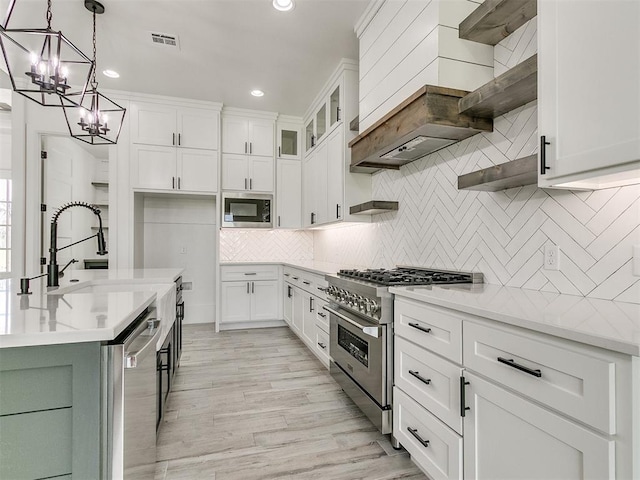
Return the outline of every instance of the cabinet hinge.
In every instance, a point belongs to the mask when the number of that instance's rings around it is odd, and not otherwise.
[[[47,159],[47,152],[45,151],[41,151],[41,159]]]
[[[45,204],[41,204],[40,209],[41,212],[46,212],[47,210],[47,205]]]

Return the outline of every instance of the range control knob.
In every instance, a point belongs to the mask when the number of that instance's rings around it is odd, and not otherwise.
[[[380,318],[380,306],[375,301],[371,301],[371,315],[377,318]]]

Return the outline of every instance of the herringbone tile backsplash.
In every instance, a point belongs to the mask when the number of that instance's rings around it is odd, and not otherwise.
[[[270,230],[221,229],[220,234],[220,260],[224,262],[279,261],[283,262],[292,261],[308,261],[313,259],[313,234],[309,231]]]
[[[540,189],[532,185],[494,193],[457,190],[457,179],[460,175],[538,152],[537,106],[534,102],[495,119],[494,132],[475,136],[402,167],[399,171],[384,171],[373,175],[373,198],[379,200],[398,200],[399,211],[375,216],[373,224],[316,232],[314,242],[315,260],[339,263],[354,263],[386,268],[402,264],[448,269],[475,270],[484,273],[486,282],[524,288],[640,303],[640,277],[632,276],[632,245],[640,245],[640,185],[586,192]],[[536,24],[535,18],[495,47],[495,76],[536,53]],[[544,245],[558,245],[560,252],[559,272],[542,269]]]

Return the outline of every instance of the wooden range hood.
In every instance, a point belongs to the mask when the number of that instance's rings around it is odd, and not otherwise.
[[[351,164],[350,168],[352,172],[372,173],[381,169],[396,169],[405,164],[457,142],[479,133],[493,131],[493,120],[489,118],[479,118],[459,112],[459,100],[470,93],[466,91],[429,85],[425,85],[373,125],[363,132],[349,143],[351,150]]]

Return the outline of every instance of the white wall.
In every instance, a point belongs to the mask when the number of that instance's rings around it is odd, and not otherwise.
[[[477,3],[466,0],[387,0],[379,3],[379,9],[367,11],[357,27],[360,50],[360,75],[359,104],[360,132],[365,130],[425,84],[468,90],[473,90],[493,78],[493,49],[489,46],[458,39],[458,24],[477,7]]]
[[[185,316],[185,323],[212,323],[215,317],[216,241],[215,237],[217,233],[215,196],[155,195],[137,196],[143,203],[143,216],[136,220],[142,223],[144,239],[143,264],[144,268],[168,268],[177,267],[184,268],[183,282],[191,282],[193,290],[185,290],[183,293],[187,310]]]
[[[383,171],[373,175],[374,199],[399,200],[399,211],[375,216],[373,224],[341,229],[314,232],[315,260],[349,264],[391,267],[402,264],[449,269],[476,270],[485,274],[485,282],[537,290],[640,303],[640,277],[632,276],[632,245],[640,245],[640,185],[585,192],[539,189],[534,185],[495,193],[457,190],[457,176],[537,152],[537,105],[533,102],[494,120],[494,132],[477,135],[405,166],[398,171]],[[535,53],[535,19],[526,24],[496,47],[495,69],[504,71],[505,64],[511,66]],[[561,253],[559,271],[543,270],[543,248],[551,244],[558,245]]]

